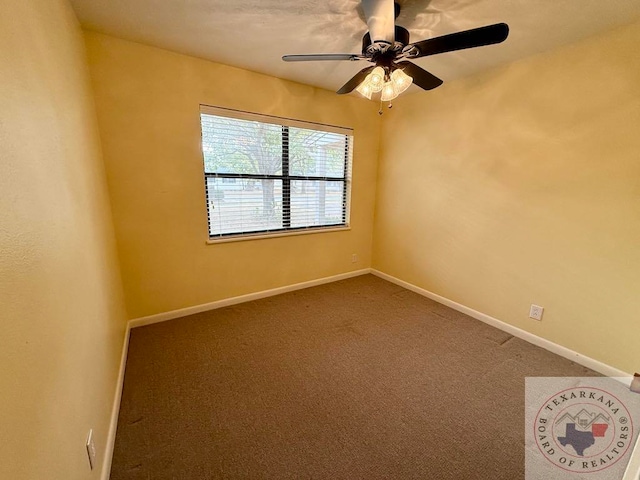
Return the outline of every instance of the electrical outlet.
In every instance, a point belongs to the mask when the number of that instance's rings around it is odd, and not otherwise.
[[[356,254],[352,254],[351,261],[352,263],[356,263],[358,260],[358,255]]]
[[[540,306],[532,304],[530,308],[530,312],[529,317],[532,319],[540,321],[542,320],[542,316],[543,314],[544,308]]]
[[[91,428],[87,436],[86,445],[86,449],[89,461],[90,469],[93,470],[96,464],[96,449],[94,440],[93,435],[93,431]]]

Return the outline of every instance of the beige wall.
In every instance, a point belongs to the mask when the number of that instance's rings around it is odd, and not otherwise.
[[[477,77],[450,83],[429,93],[422,93],[397,101],[392,113],[385,117],[379,172],[373,266],[380,270],[629,372],[640,370],[640,357],[638,353],[640,296],[640,62],[636,49],[640,42],[640,23],[545,54],[524,60]],[[527,318],[531,302],[546,307],[542,323]]]
[[[338,97],[334,93],[94,33],[88,32],[86,37],[102,140],[129,314],[134,318],[370,267],[379,123],[375,104],[358,99]],[[209,245],[205,244],[208,236],[200,137],[199,104],[206,104],[355,128],[351,219],[352,231],[284,237]],[[351,253],[359,254],[359,262],[351,263]]]
[[[640,370],[637,351],[640,280],[640,65],[635,50],[640,41],[640,23],[426,93],[400,99],[385,117],[379,173],[376,169],[380,121],[373,103],[88,32],[86,37],[130,318],[137,317],[363,268],[372,265],[371,241],[375,232],[374,267],[624,370]],[[6,0],[0,20],[0,154],[2,158],[0,225],[0,316],[3,331],[0,340],[0,478],[98,478],[101,468],[89,473],[84,448],[85,433],[93,427],[102,463],[126,318],[108,198],[82,35],[72,12],[64,0]],[[352,231],[208,245],[199,137],[198,105],[204,103],[355,128]],[[546,307],[543,323],[526,319],[532,301]],[[374,233],[373,218],[377,173],[379,185]],[[358,253],[360,262],[351,264],[351,253]]]
[[[4,0],[0,17],[0,153],[2,173],[0,177],[0,397],[0,478],[14,480],[99,478],[116,384],[126,318],[94,108],[82,34],[72,10],[64,0]],[[90,427],[95,431],[99,465],[90,473],[84,443]]]

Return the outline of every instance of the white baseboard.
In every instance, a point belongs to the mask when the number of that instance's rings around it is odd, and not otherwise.
[[[107,442],[104,451],[104,455],[101,476],[101,480],[109,480],[114,449],[117,426],[123,387],[125,370],[127,357],[130,334],[130,325],[127,324],[124,337],[119,370],[111,415],[110,423],[107,438]]]
[[[451,308],[492,326],[530,343],[591,369],[605,376],[618,378],[625,383],[630,382],[632,375],[560,345],[480,312],[449,299],[372,268],[371,273],[377,276]]]
[[[229,306],[273,296],[302,289],[329,283],[370,273],[372,272],[370,268],[363,269],[295,284],[229,298],[208,303],[143,317],[130,320],[129,323],[130,328],[134,328],[165,321],[190,315]]]

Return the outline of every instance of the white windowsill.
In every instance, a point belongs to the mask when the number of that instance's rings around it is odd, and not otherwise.
[[[290,236],[335,232],[348,231],[352,228],[348,225],[346,226],[327,228],[315,228],[311,229],[287,231],[275,233],[243,234],[243,235],[223,237],[216,239],[209,239],[205,242],[210,245],[215,244],[253,240],[275,238]]]

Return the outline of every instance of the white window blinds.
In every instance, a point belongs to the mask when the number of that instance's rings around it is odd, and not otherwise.
[[[279,233],[304,229],[318,229],[348,225],[348,213],[352,135],[350,129],[309,123],[230,110],[201,106],[202,143],[209,229],[209,238],[214,239],[229,236]]]

